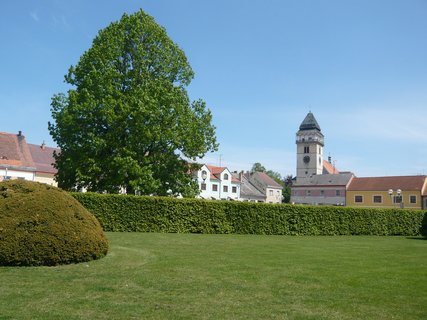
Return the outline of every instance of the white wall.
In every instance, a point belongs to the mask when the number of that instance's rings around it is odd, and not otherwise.
[[[35,172],[22,171],[9,169],[0,169],[0,181],[4,180],[5,177],[11,177],[11,179],[18,179],[18,178],[27,180],[32,181],[36,180],[35,179]]]
[[[226,168],[221,174],[219,180],[210,172],[207,166],[203,165],[201,169],[197,173],[197,182],[199,186],[200,193],[200,197],[207,199],[233,199],[237,200],[240,199],[240,184],[236,183],[232,183],[232,175],[230,171]],[[202,174],[204,170],[208,176],[203,181]],[[206,184],[206,190],[202,190],[202,184]],[[216,191],[212,190],[215,184],[217,189]],[[237,192],[233,193],[233,187],[236,187],[236,191]],[[229,176],[227,180],[225,179],[226,175]]]

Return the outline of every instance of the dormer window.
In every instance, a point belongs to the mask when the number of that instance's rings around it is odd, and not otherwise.
[[[224,179],[223,177],[224,180],[228,180],[229,178],[228,174],[226,172],[224,175]]]

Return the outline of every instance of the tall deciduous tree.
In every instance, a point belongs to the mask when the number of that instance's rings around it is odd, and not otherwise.
[[[169,38],[165,30],[155,22],[153,18],[141,10],[131,15],[124,14],[119,22],[115,22],[99,32],[90,49],[82,55],[77,65],[71,66],[64,80],[73,87],[65,94],[60,93],[53,96],[51,106],[53,123],[49,123],[49,131],[61,151],[55,156],[58,173],[56,178],[60,186],[66,189],[85,188],[91,191],[115,193],[124,187],[129,193],[138,190],[145,194],[165,195],[169,193],[193,195],[197,189],[192,180],[188,163],[185,159],[201,158],[208,152],[218,150],[211,113],[203,100],[190,101],[186,89],[194,74],[183,51]]]

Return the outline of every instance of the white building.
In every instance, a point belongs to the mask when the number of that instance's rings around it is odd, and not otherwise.
[[[240,181],[234,177],[228,168],[224,167],[219,167],[207,165],[203,165],[197,173],[196,179],[199,186],[200,193],[199,197],[205,199],[240,200]]]

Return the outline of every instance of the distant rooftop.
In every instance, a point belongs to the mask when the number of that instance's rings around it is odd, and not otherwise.
[[[314,116],[312,112],[310,111],[305,118],[301,124],[299,128],[299,130],[305,131],[306,130],[311,130],[315,129],[319,131],[321,131],[320,127]]]

